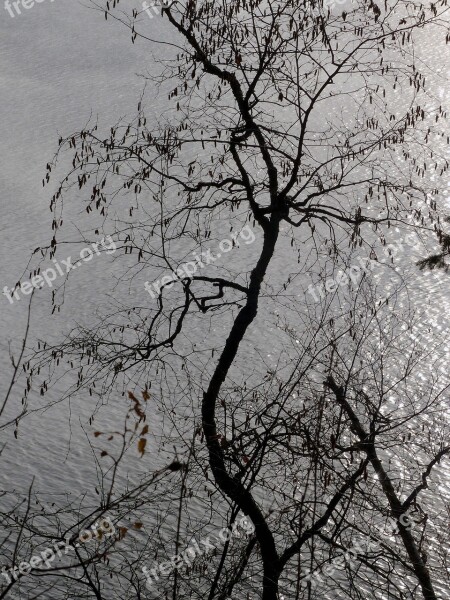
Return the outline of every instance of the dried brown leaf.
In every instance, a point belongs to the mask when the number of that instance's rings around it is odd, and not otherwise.
[[[147,443],[147,441],[145,438],[141,438],[138,442],[138,450],[141,455],[142,456],[143,456],[145,452],[145,448]]]

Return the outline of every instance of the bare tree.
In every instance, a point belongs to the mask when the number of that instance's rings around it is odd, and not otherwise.
[[[328,305],[309,311],[301,277],[326,265],[336,269],[354,251],[367,255],[385,245],[393,228],[414,228],[442,235],[437,179],[448,169],[442,127],[446,113],[426,87],[428,73],[417,58],[416,37],[426,29],[448,42],[445,4],[354,2],[343,12],[314,1],[238,0],[234,2],[177,2],[161,9],[175,36],[154,82],[168,96],[170,112],[166,119],[151,124],[145,113],[146,95],[140,99],[136,119],[105,130],[98,123],[61,139],[58,154],[47,166],[47,182],[61,152],[73,153],[72,168],[52,196],[53,236],[47,255],[55,257],[60,241],[62,203],[74,188],[87,191],[86,211],[94,220],[93,230],[112,234],[122,252],[123,277],[143,291],[145,274],[176,273],[160,281],[142,306],[138,300],[112,309],[96,326],[78,327],[62,344],[37,353],[38,369],[61,361],[77,363],[78,379],[68,395],[87,389],[103,398],[153,382],[152,399],[165,417],[164,439],[183,454],[182,479],[174,553],[189,535],[192,506],[187,490],[209,493],[198,501],[210,514],[195,530],[220,523],[232,524],[240,511],[250,518],[256,532],[215,557],[213,576],[204,557],[193,566],[199,581],[178,573],[158,585],[171,596],[221,598],[253,589],[262,600],[274,600],[283,594],[293,598],[315,598],[314,585],[301,586],[306,574],[322,566],[355,541],[367,538],[384,517],[394,517],[400,530],[393,544],[380,540],[376,551],[357,552],[360,566],[330,580],[348,598],[374,597],[413,598],[419,584],[423,598],[435,600],[448,583],[438,547],[430,568],[422,546],[433,543],[424,526],[420,539],[399,519],[418,502],[437,464],[448,452],[448,435],[442,424],[431,448],[426,446],[422,418],[434,414],[444,393],[429,382],[419,409],[410,400],[397,417],[385,417],[386,393],[379,381],[387,376],[387,350],[370,346],[380,330],[380,313],[369,294],[349,293],[348,306],[337,313]],[[388,462],[390,450],[399,461],[404,448],[395,437],[411,426],[429,460],[420,473]],[[130,27],[133,43],[153,42],[141,13],[124,14],[119,0],[94,6]],[[215,243],[224,254],[243,242],[242,230],[254,243],[240,262],[221,265],[211,253]],[[251,347],[259,329],[264,346],[274,345],[270,361]],[[178,270],[189,254],[197,258],[190,274],[180,275]],[[410,363],[395,388],[412,381]],[[131,561],[133,592],[139,595],[135,562]],[[283,327],[271,327],[280,320],[280,311],[286,315]],[[148,558],[151,552],[141,547],[138,556]],[[60,308],[62,295],[54,294],[55,307]],[[102,586],[98,581],[94,593],[100,598]],[[410,226],[411,215],[421,224]]]

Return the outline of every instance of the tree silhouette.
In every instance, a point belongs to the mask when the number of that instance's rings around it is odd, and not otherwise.
[[[438,39],[449,40],[446,3],[386,2],[381,6],[362,0],[349,3],[348,10],[314,1],[237,0],[233,2],[176,2],[161,8],[161,14],[174,31],[174,42],[166,43],[159,76],[149,78],[167,97],[168,109],[156,123],[146,116],[146,94],[140,99],[135,119],[119,123],[104,132],[98,123],[60,139],[58,154],[47,166],[47,182],[59,157],[69,151],[73,165],[52,196],[53,237],[47,251],[52,259],[59,248],[63,202],[77,189],[94,224],[92,231],[112,234],[121,253],[115,263],[136,287],[135,297],[106,314],[96,325],[79,326],[62,344],[37,352],[33,368],[51,366],[57,361],[76,362],[79,378],[67,395],[94,388],[103,399],[141,385],[170,424],[162,437],[182,454],[172,481],[181,481],[175,550],[190,533],[191,493],[208,516],[195,522],[195,532],[224,521],[231,525],[242,512],[254,525],[254,534],[226,545],[210,559],[199,557],[187,576],[178,571],[158,583],[157,595],[220,598],[250,593],[263,600],[313,598],[337,591],[345,598],[378,597],[413,598],[418,585],[424,599],[436,600],[448,584],[444,557],[427,528],[427,509],[419,502],[440,460],[449,452],[447,427],[436,419],[447,384],[429,380],[426,389],[415,388],[416,402],[403,400],[393,413],[389,395],[409,393],[418,359],[397,336],[401,319],[373,301],[372,285],[365,276],[359,284],[338,290],[339,310],[328,299],[316,305],[305,296],[303,275],[331,267],[335,271],[357,253],[368,256],[386,246],[393,229],[415,229],[443,236],[438,182],[449,166],[443,147],[448,141],[442,130],[446,114],[426,86],[428,73],[416,56],[416,36],[428,28]],[[119,0],[94,5],[131,29],[132,42],[156,44],[147,19],[138,10],[126,15]],[[139,546],[140,561],[122,556],[132,566],[128,584],[107,593],[140,598],[139,569],[162,550]],[[344,565],[319,584],[310,577],[348,548],[364,542],[366,550],[357,552],[358,568]],[[426,459],[411,467],[404,455],[407,442],[396,438],[412,432]],[[139,296],[150,273],[160,277],[156,295]],[[432,518],[442,524],[446,500],[435,495]],[[393,541],[379,534],[389,517],[399,525]],[[413,508],[420,525],[413,530],[401,518]],[[120,502],[107,497],[101,508],[111,510],[126,504],[127,492]],[[160,515],[169,504],[141,501]],[[197,263],[188,273],[177,271],[193,255]],[[403,373],[394,384],[384,387],[393,368]],[[216,248],[240,259],[221,263]],[[259,339],[275,359],[255,350]],[[55,310],[60,310],[63,297],[54,291]],[[113,576],[126,578],[116,565]],[[101,582],[95,592],[103,598]],[[421,225],[409,225],[413,216]]]

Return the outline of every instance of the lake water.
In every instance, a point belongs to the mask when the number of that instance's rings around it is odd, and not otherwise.
[[[0,5],[0,59],[2,116],[0,120],[0,199],[1,205],[0,236],[2,247],[0,270],[0,286],[12,287],[26,273],[29,257],[37,246],[48,244],[51,237],[49,202],[55,186],[41,187],[46,163],[56,150],[58,137],[81,128],[90,118],[109,126],[122,117],[133,116],[143,87],[142,72],[156,73],[158,68],[144,42],[131,44],[129,32],[122,26],[87,8],[84,3],[71,0],[46,0],[13,17]],[[95,464],[86,458],[89,448],[83,429],[92,413],[92,400],[84,403],[61,402],[48,411],[36,413],[21,424],[18,441],[13,438],[12,431],[2,432],[2,442],[9,443],[2,457],[1,488],[26,490],[34,476],[37,488],[56,494],[84,490],[95,481]],[[61,314],[52,316],[48,289],[35,297],[30,341],[40,338],[56,342],[76,321],[88,324],[95,310],[107,306],[114,279],[121,271],[123,263],[101,255],[75,273]],[[441,273],[420,275],[411,283],[409,300],[428,313],[431,298],[438,323],[437,335],[448,336],[450,288],[449,278]],[[17,351],[24,331],[27,313],[27,301],[23,298],[11,305],[2,295],[0,301],[0,392],[6,390],[11,372],[8,343]],[[266,331],[257,326],[250,331],[248,346],[254,350],[242,363],[242,369],[265,370],[259,356],[274,368],[278,352],[276,328],[270,322]],[[434,71],[436,93],[444,100],[448,100],[449,57],[444,57],[431,40],[423,39],[418,52]],[[64,259],[84,246],[75,226],[88,223],[80,203],[66,206],[65,221],[73,246],[67,246],[67,254],[59,250],[58,257]],[[124,413],[123,399],[111,399],[99,418],[104,429],[114,429]],[[287,242],[284,253],[278,254],[272,266],[274,288],[281,288],[292,268],[285,268],[292,258]],[[171,460],[171,450],[164,451],[156,458],[157,440],[151,440],[148,453],[136,469],[136,473],[161,466]],[[165,20],[156,17],[146,22],[149,37],[171,41],[173,35]],[[58,402],[74,378],[69,375],[57,382],[46,397],[46,401]],[[164,96],[148,106],[147,117],[156,119],[165,106]],[[399,263],[403,275],[417,271],[411,263],[411,253],[408,248]],[[310,281],[306,276],[289,289],[289,294],[302,294]],[[133,288],[132,292],[139,303],[149,301],[143,286]],[[13,417],[20,400],[20,394],[15,392],[7,411]],[[218,323],[211,335],[219,336],[227,330],[223,323]],[[162,427],[162,415],[154,413],[154,427]],[[248,262],[241,249],[232,260]],[[31,406],[39,405],[39,397],[31,395]],[[164,47],[155,51],[163,57]],[[157,97],[151,89],[148,97]]]

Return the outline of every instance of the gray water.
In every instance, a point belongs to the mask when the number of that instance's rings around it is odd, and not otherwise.
[[[13,18],[0,5],[0,59],[2,116],[0,120],[1,210],[0,230],[2,247],[0,270],[0,287],[11,287],[27,273],[27,263],[34,249],[48,244],[51,238],[49,201],[57,183],[42,187],[46,163],[56,151],[58,137],[79,129],[98,116],[107,127],[122,117],[133,116],[144,84],[140,74],[159,70],[144,42],[131,43],[129,32],[118,23],[108,20],[82,3],[71,0],[45,0]],[[85,427],[94,407],[90,402],[75,404],[61,402],[48,411],[35,413],[21,424],[18,439],[14,439],[11,429],[2,433],[7,446],[2,458],[1,488],[26,490],[34,476],[37,488],[53,493],[78,492],[95,482],[94,461],[85,459],[89,452],[86,437],[81,426]],[[89,323],[96,309],[107,306],[114,279],[121,271],[123,264],[111,257],[100,256],[74,274],[61,315],[52,315],[49,291],[45,289],[35,296],[30,344],[38,338],[56,342],[76,322]],[[427,309],[430,296],[439,308],[437,336],[448,335],[450,288],[449,279],[443,274],[419,274],[411,263],[409,250],[400,261],[401,272],[417,279],[411,285],[410,298],[419,308]],[[23,298],[11,305],[2,294],[0,298],[0,390],[1,398],[8,385],[11,368],[8,349],[9,340],[16,352],[23,335],[27,312],[27,300]],[[444,101],[448,96],[449,57],[444,57],[431,40],[424,40],[418,50],[434,71],[436,94]],[[250,344],[255,350],[249,361],[253,368],[256,357],[263,357],[269,366],[276,360],[275,328],[270,324],[266,331],[251,331]],[[87,223],[79,201],[65,207],[65,222],[73,243],[60,258],[76,254],[85,244],[72,224]],[[137,472],[149,470],[170,460],[170,452],[156,456],[158,441],[152,440],[147,454],[139,465]],[[123,401],[117,397],[101,414],[102,427],[113,429],[124,412]],[[149,36],[161,40],[174,40],[172,31],[161,18],[144,20]],[[289,249],[287,244],[284,256],[278,256],[273,265],[279,290],[288,277]],[[155,101],[147,109],[149,119],[165,110],[165,98],[150,88],[147,95]],[[51,389],[45,401],[59,402],[73,378],[68,376]],[[15,416],[21,396],[16,390],[8,407],[8,416]],[[310,280],[305,278],[290,289],[290,294],[302,295]],[[130,291],[140,303],[149,300],[142,286],[136,286]],[[37,394],[31,396],[31,406],[40,406]],[[417,247],[417,258],[426,255],[426,249]],[[249,261],[238,253],[235,260]],[[444,480],[441,488],[448,493],[448,486]],[[161,418],[155,414],[155,421],[161,426]],[[164,47],[155,50],[163,57]],[[217,325],[217,335],[223,330]]]

